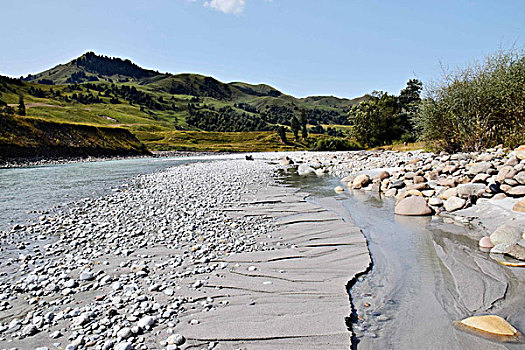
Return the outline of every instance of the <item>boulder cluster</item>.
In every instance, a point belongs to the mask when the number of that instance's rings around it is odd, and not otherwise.
[[[320,176],[327,173],[341,176],[348,174],[341,180],[349,190],[362,190],[376,192],[388,197],[396,197],[395,211],[396,215],[417,216],[454,212],[475,205],[480,198],[495,201],[511,198],[515,200],[512,210],[516,212],[525,212],[525,146],[521,146],[514,150],[509,150],[500,146],[482,152],[460,153],[450,154],[446,153],[402,152],[383,151],[333,154],[303,156],[293,160],[288,158],[281,159],[280,164],[298,163],[298,174],[303,176],[313,174]],[[491,249],[491,253],[504,253],[521,260],[525,259],[521,228],[515,228],[518,233],[503,242],[495,238],[498,233],[482,239],[479,246]],[[334,189],[338,194],[344,191],[344,186],[339,186]],[[373,175],[372,169],[382,170]]]

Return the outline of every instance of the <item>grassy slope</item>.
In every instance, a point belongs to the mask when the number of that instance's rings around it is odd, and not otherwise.
[[[99,127],[89,125],[53,122],[36,118],[13,116],[13,117],[0,117],[0,158],[31,157],[97,156],[118,155],[133,155],[147,153],[144,147],[136,137],[126,129],[121,128]]]
[[[229,133],[209,132],[202,132],[196,129],[192,130],[186,123],[185,116],[186,111],[153,111],[141,112],[139,106],[133,106],[123,100],[121,104],[109,104],[109,98],[102,97],[105,103],[86,105],[74,102],[69,103],[53,98],[37,98],[26,93],[30,85],[45,90],[56,89],[63,89],[66,85],[57,85],[53,86],[31,83],[26,83],[18,90],[24,94],[28,117],[61,123],[72,123],[89,125],[99,127],[121,127],[129,130],[151,150],[191,150],[214,151],[264,151],[305,149],[306,145],[302,143],[291,145],[283,145],[278,139],[276,134],[272,132]],[[171,101],[182,110],[193,96],[185,95],[172,95],[150,86],[146,87],[130,83],[123,83],[129,85],[134,85],[139,89],[147,92],[158,98],[162,97],[167,101]],[[284,95],[277,97],[263,97],[249,96],[238,101],[250,103],[258,102],[262,107],[269,103],[283,105],[289,102],[289,97]],[[18,93],[2,93],[2,100],[16,108],[18,101]],[[223,101],[205,97],[202,102],[217,108],[233,104],[229,101]],[[181,131],[175,130],[175,117],[178,126],[188,130]],[[324,136],[311,134],[312,139]],[[344,125],[340,129],[347,129]],[[288,138],[292,139],[291,133]]]

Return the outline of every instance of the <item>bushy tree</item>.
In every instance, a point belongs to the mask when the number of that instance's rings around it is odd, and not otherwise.
[[[19,115],[24,116],[26,115],[26,109],[23,97],[22,95],[19,96],[18,113]]]
[[[370,147],[392,143],[392,141],[399,139],[403,133],[403,126],[404,122],[400,113],[400,105],[397,97],[381,92],[373,94],[369,100],[364,101],[353,107],[349,113],[349,119],[353,127],[351,134],[362,145]]]
[[[301,133],[302,139],[306,141],[308,139],[307,120],[306,116],[304,111],[301,111],[299,122],[301,126]]]
[[[295,115],[291,117],[290,124],[293,133],[294,135],[294,139],[297,141],[299,141],[299,132],[301,128],[301,125],[299,121]]]
[[[489,56],[481,63],[476,63],[451,73],[445,73],[441,81],[432,85],[427,91],[427,97],[422,104],[421,113],[416,125],[421,133],[422,139],[431,142],[435,148],[450,151],[462,150],[467,151],[478,150],[500,144],[513,147],[525,141],[525,52],[521,50],[509,50],[498,52]]]
[[[288,143],[286,135],[286,128],[284,126],[280,126],[277,128],[277,132],[280,139],[283,144],[287,144]]]

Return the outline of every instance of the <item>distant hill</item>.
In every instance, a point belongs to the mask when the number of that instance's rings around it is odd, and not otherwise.
[[[339,98],[331,96],[317,96],[298,98],[288,95],[269,85],[238,82],[225,83],[209,76],[187,73],[181,74],[161,73],[155,70],[145,69],[126,59],[98,55],[93,52],[88,52],[67,63],[58,65],[48,70],[19,79],[0,77],[0,105],[9,104],[15,108],[20,94],[26,102],[28,116],[54,122],[67,123],[79,123],[100,127],[121,127],[129,130],[150,147],[161,149],[170,149],[174,143],[169,136],[181,130],[191,131],[230,132],[272,132],[280,125],[289,126],[292,117],[304,116],[317,133],[341,134],[345,128],[328,130],[325,125],[348,125],[347,114],[352,106],[367,98],[367,96],[351,99]]]
[[[25,77],[24,81],[51,85],[70,84],[78,84],[87,82],[136,83],[142,86],[151,86],[172,94],[189,95],[199,97],[210,97],[222,100],[232,100],[245,99],[251,97],[270,97],[277,98],[284,97],[284,100],[300,104],[305,103],[336,108],[349,108],[362,98],[352,99],[339,98],[331,96],[313,96],[300,99],[284,94],[280,91],[266,84],[253,85],[241,82],[223,83],[212,77],[189,73],[179,74],[163,74],[157,71],[142,68],[127,59],[98,55],[93,52],[88,52],[67,63],[58,65],[43,72]]]

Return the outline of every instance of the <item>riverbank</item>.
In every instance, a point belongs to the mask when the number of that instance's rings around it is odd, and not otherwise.
[[[420,152],[401,154],[394,152],[366,152],[336,155],[297,155],[279,160],[282,166],[298,165],[298,172],[305,178],[332,174],[342,180],[333,184],[336,193],[353,199],[348,203],[349,213],[359,213],[360,209],[352,203],[362,197],[370,205],[353,221],[365,231],[375,266],[351,292],[353,299],[357,298],[356,310],[360,316],[353,328],[360,341],[358,348],[368,349],[383,348],[450,348],[517,349],[522,345],[500,344],[456,332],[454,321],[459,321],[472,316],[494,315],[502,317],[502,328],[514,329],[504,319],[518,328],[517,339],[523,339],[518,330],[524,330],[523,318],[525,310],[518,300],[525,286],[524,224],[524,146],[513,151],[499,147],[480,153],[444,154],[438,155]],[[483,324],[489,330],[473,332],[490,338],[499,333],[498,324]],[[515,341],[514,330],[497,339],[509,342]],[[374,212],[376,206],[390,208]],[[431,329],[425,329],[427,324],[432,324]]]
[[[144,155],[131,154],[129,155],[118,155],[110,156],[106,155],[94,156],[78,156],[66,157],[62,156],[52,157],[24,157],[4,159],[0,159],[0,169],[28,167],[47,165],[53,165],[90,162],[107,161],[127,159],[165,158],[199,157],[200,156],[227,155],[232,153],[224,152],[203,152],[181,151],[154,151]]]
[[[171,349],[185,337],[185,348],[229,348],[250,342],[254,347],[341,348],[350,346],[350,334],[344,321],[351,311],[345,284],[368,267],[369,259],[365,240],[359,230],[344,222],[341,217],[303,200],[305,195],[295,189],[278,186],[273,176],[275,169],[264,161],[252,161],[236,160],[181,165],[158,173],[138,177],[130,186],[105,197],[84,200],[63,213],[7,234],[2,238],[2,251],[11,252],[0,263],[1,277],[0,341],[3,348],[33,349],[37,347],[77,349],[91,346],[103,349],[149,349],[167,346]]]

